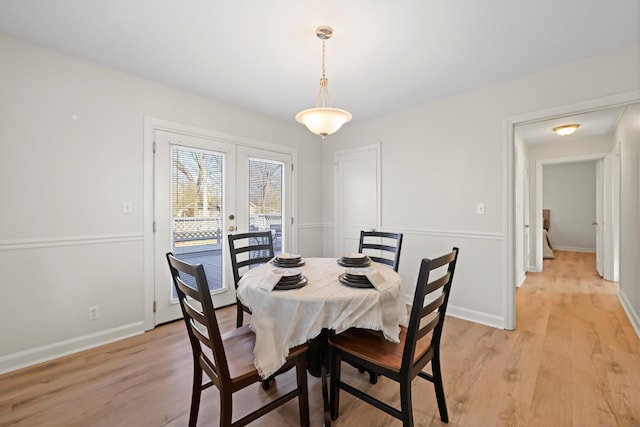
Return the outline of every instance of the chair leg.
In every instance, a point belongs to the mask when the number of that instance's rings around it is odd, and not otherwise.
[[[372,371],[368,371],[361,367],[358,367],[358,370],[360,374],[367,372],[369,373],[370,381],[371,384],[376,384],[378,379],[378,374]]]
[[[236,303],[237,312],[237,316],[236,327],[238,328],[242,326],[243,324],[243,316],[244,312],[242,306],[242,305],[238,300]]]
[[[331,417],[334,421],[338,418],[339,412],[339,395],[340,391],[339,384],[341,372],[341,357],[339,353],[335,353],[335,355],[332,359],[332,369],[330,383],[330,397]]]
[[[400,381],[400,387],[401,407],[403,427],[413,427],[414,425],[413,419],[412,402],[411,381]]]
[[[222,392],[220,389],[220,427],[231,427],[232,423],[232,393],[228,392]]]
[[[296,364],[296,369],[297,385],[301,393],[298,398],[300,417],[300,425],[303,427],[309,427],[310,423],[309,408],[307,379],[306,363],[306,359],[303,355],[299,355]]]
[[[202,369],[198,366],[197,361],[194,361],[194,372],[192,390],[192,395],[190,412],[189,423],[189,427],[195,427],[197,423],[198,414],[202,388],[201,386],[202,382]]]
[[[447,411],[445,395],[442,381],[442,377],[440,364],[439,359],[439,354],[436,354],[434,358],[431,363],[432,365],[433,381],[438,405],[441,419],[443,422],[448,423],[448,411]]]
[[[324,423],[324,427],[331,427],[331,412],[327,378],[328,372],[327,368],[329,364],[329,360],[327,360],[327,355],[321,355],[321,382],[323,405]]]

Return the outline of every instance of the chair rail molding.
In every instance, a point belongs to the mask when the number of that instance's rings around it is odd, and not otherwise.
[[[44,239],[21,239],[0,241],[0,251],[30,249],[46,248],[66,246],[73,246],[96,245],[119,243],[127,242],[142,241],[145,236],[141,233],[133,234],[119,234],[96,236],[66,236]]]

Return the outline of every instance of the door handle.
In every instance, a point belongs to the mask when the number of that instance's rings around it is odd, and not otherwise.
[[[593,222],[592,225],[597,226],[598,224],[598,222]]]
[[[228,229],[228,231],[231,231],[232,232],[236,230],[236,227],[232,225],[232,227],[231,225]]]

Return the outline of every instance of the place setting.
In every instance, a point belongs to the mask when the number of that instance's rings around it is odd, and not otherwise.
[[[338,275],[339,282],[346,286],[358,288],[375,288],[381,291],[387,288],[388,285],[380,272],[371,268],[348,268],[345,273]]]
[[[352,253],[342,257],[337,260],[338,264],[345,267],[359,268],[360,267],[367,267],[371,262],[370,258],[366,255],[361,253]]]
[[[262,277],[257,287],[270,291],[275,290],[288,290],[301,288],[307,284],[308,280],[306,276],[302,275],[301,271],[296,269],[283,269],[277,268],[271,270]]]
[[[273,264],[279,267],[286,268],[294,268],[303,266],[305,263],[304,259],[301,258],[301,255],[297,254],[281,253],[283,254],[276,255],[272,261]]]

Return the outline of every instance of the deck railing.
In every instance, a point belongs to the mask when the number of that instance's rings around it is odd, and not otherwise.
[[[173,219],[173,237],[175,246],[183,248],[183,252],[209,250],[221,247],[222,228],[223,224],[222,217],[207,217],[203,218],[195,217],[177,217]],[[264,231],[268,230],[273,233],[274,241],[274,248],[276,252],[280,252],[282,245],[282,216],[279,214],[255,214],[250,216],[249,227],[249,231]]]

